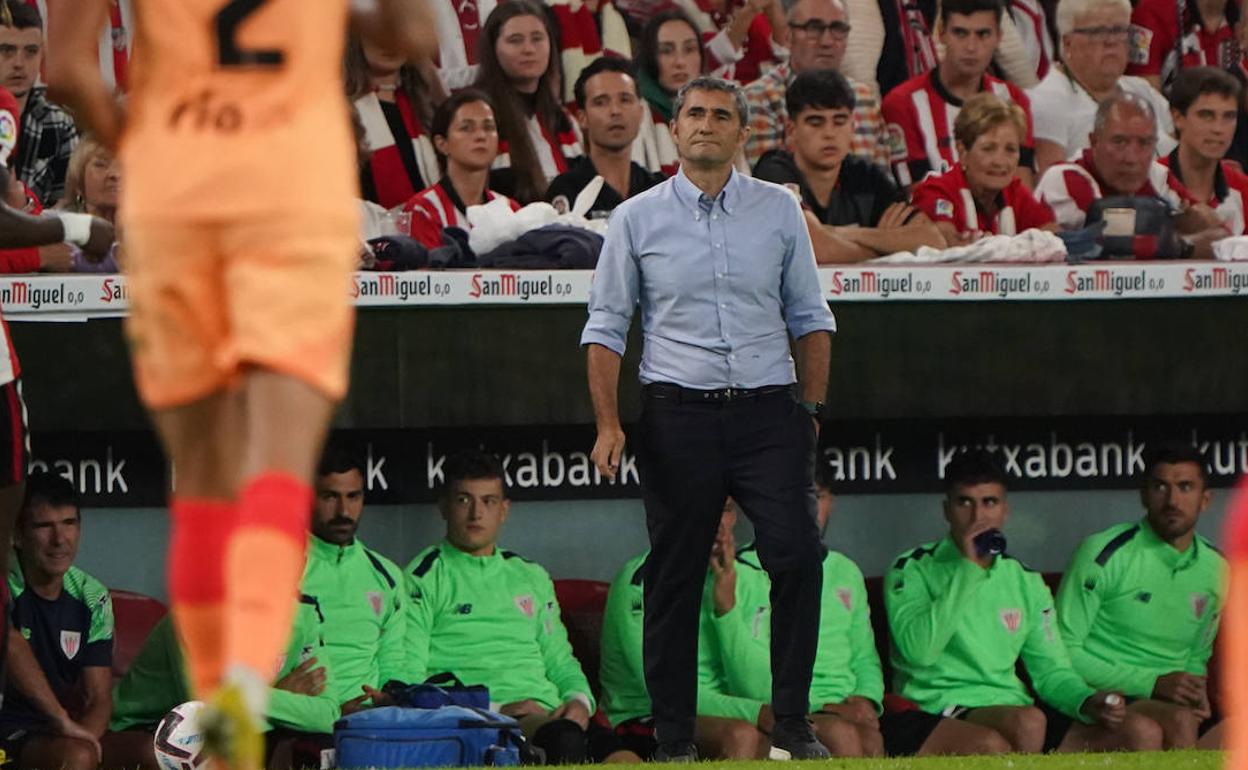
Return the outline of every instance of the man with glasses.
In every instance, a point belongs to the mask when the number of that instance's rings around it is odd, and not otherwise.
[[[958,163],[958,155],[953,137],[954,122],[966,98],[989,89],[1004,101],[1018,104],[1027,116],[1029,130],[1021,148],[1017,175],[1029,188],[1033,182],[1033,140],[1031,134],[1030,102],[1019,87],[986,74],[1001,39],[1001,24],[1005,9],[1002,0],[946,0],[941,4],[938,34],[946,52],[939,67],[908,80],[888,94],[881,107],[886,121],[894,173],[900,186],[908,187],[921,180],[929,171],[944,172]]]
[[[1088,146],[1098,104],[1118,90],[1135,95],[1149,103],[1157,117],[1159,130],[1156,151],[1164,157],[1174,149],[1173,128],[1166,99],[1142,78],[1124,75],[1128,63],[1131,5],[1127,0],[1059,0],[1057,22],[1061,37],[1062,64],[1053,67],[1041,83],[1026,92],[1031,101],[1034,121],[1036,171],[1042,175],[1050,165],[1074,158]]]
[[[768,150],[782,149],[785,143],[784,126],[788,116],[785,104],[785,92],[796,76],[804,72],[821,69],[840,70],[851,28],[843,0],[785,0],[786,16],[790,32],[790,57],[787,64],[782,64],[744,88],[750,115],[750,133],[744,148],[746,159],[752,168]],[[851,152],[886,166],[889,158],[877,94],[871,86],[851,80],[855,98]]]

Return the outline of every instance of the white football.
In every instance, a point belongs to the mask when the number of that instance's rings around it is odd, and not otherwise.
[[[157,762],[163,770],[207,770],[209,766],[206,757],[201,756],[204,738],[199,719],[205,707],[202,701],[189,701],[174,708],[164,717],[157,729],[154,742],[154,749]]]

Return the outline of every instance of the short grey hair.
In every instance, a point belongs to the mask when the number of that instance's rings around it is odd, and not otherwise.
[[[1060,37],[1071,33],[1075,27],[1076,18],[1103,8],[1114,8],[1124,11],[1129,18],[1132,12],[1132,6],[1129,0],[1059,0],[1056,11],[1056,21]]]
[[[1136,94],[1123,91],[1120,87],[1115,87],[1114,92],[1099,103],[1096,111],[1093,128],[1093,134],[1100,136],[1109,120],[1112,113],[1115,109],[1121,107],[1138,112],[1148,118],[1153,125],[1155,135],[1157,130],[1157,118],[1155,110],[1149,101]]]
[[[692,91],[709,91],[727,93],[731,95],[735,104],[741,125],[746,126],[749,120],[749,107],[742,87],[737,83],[707,74],[693,78],[680,88],[674,100],[672,117],[675,121],[680,115],[688,93]]]
[[[797,6],[803,0],[781,0],[781,7],[787,19],[791,19]],[[834,4],[840,7],[847,21],[849,17],[849,8],[845,0],[830,0]]]

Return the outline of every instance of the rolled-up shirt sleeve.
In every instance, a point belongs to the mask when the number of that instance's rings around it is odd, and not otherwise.
[[[581,337],[581,345],[599,344],[622,356],[625,352],[628,330],[639,301],[640,285],[639,261],[633,247],[627,209],[619,209],[610,220],[605,240],[593,278],[588,307],[589,316]]]
[[[784,231],[793,235],[786,241],[781,280],[781,288],[785,321],[791,337],[797,339],[817,331],[836,332],[836,321],[823,295],[810,237],[798,201],[794,198],[783,210],[786,223]]]

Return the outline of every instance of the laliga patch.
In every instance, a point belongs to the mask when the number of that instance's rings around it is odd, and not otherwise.
[[[909,153],[906,145],[904,129],[899,125],[894,123],[890,123],[885,125],[885,141],[887,150],[893,162],[903,162],[908,160]]]
[[[1011,633],[1016,633],[1019,629],[1021,624],[1022,614],[1021,610],[1017,609],[1003,609],[1000,613],[1000,619],[1005,628]]]
[[[1153,31],[1143,26],[1131,24],[1129,38],[1128,61],[1132,64],[1143,65],[1148,63]]]
[[[533,597],[529,595],[514,596],[514,601],[518,609],[528,618],[533,618],[535,614],[535,607]]]
[[[952,218],[954,215],[954,206],[951,201],[944,199],[938,199],[935,203],[935,212],[938,217],[947,217]]]
[[[0,110],[0,145],[7,147],[11,147],[15,145],[17,140],[17,125],[14,117],[12,113],[6,110]]]
[[[74,659],[80,650],[81,644],[81,633],[76,631],[66,631],[62,630],[60,634],[60,645],[63,652],[68,659]]]
[[[367,599],[376,617],[381,617],[384,608],[384,604],[382,594],[376,591],[371,591],[366,593]]]
[[[1208,606],[1209,598],[1207,594],[1203,593],[1193,593],[1190,598],[1194,615],[1197,620],[1202,618]]]
[[[848,588],[840,587],[836,589],[836,594],[841,603],[847,611],[852,611],[852,594]]]

